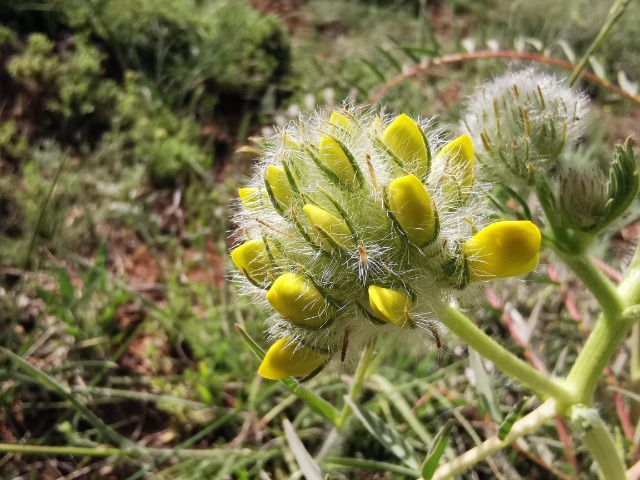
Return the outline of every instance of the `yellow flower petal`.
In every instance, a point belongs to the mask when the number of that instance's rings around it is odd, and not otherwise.
[[[333,133],[337,130],[341,129],[347,132],[350,128],[350,123],[348,119],[343,115],[338,112],[334,111],[331,115],[329,122],[331,126],[330,132]]]
[[[256,282],[263,285],[271,283],[268,273],[272,268],[271,262],[268,257],[263,239],[255,239],[246,242],[231,252],[231,257],[234,264],[240,271],[245,272]]]
[[[436,156],[437,160],[446,162],[444,170],[444,177],[441,182],[443,189],[448,200],[452,201],[459,205],[465,201],[474,180],[473,168],[474,162],[474,148],[470,137],[466,133],[446,145],[440,150]]]
[[[401,327],[408,327],[411,325],[409,313],[412,303],[410,298],[404,293],[381,287],[371,285],[368,290],[370,306],[375,316],[380,319]]]
[[[267,352],[259,368],[258,373],[266,379],[277,380],[293,376],[307,376],[324,364],[327,360],[328,356],[316,352],[302,345],[291,343],[289,337],[284,337],[272,345]]]
[[[312,205],[308,204],[303,207],[303,210],[311,224],[317,232],[317,241],[323,250],[329,253],[333,252],[335,248],[331,241],[326,237],[330,236],[332,240],[340,246],[348,250],[354,247],[351,232],[343,220],[335,216],[323,209]]]
[[[403,161],[404,167],[419,178],[423,178],[429,169],[429,158],[423,135],[419,127],[410,117],[405,114],[401,114],[386,128],[381,139],[394,153],[399,158]]]
[[[286,319],[299,325],[314,328],[319,328],[334,317],[336,313],[335,308],[328,304],[326,300],[310,281],[301,274],[293,273],[286,273],[278,277],[267,293],[266,298],[273,308]]]
[[[421,181],[415,175],[408,175],[393,180],[388,186],[388,201],[390,210],[412,243],[419,246],[423,245],[433,238],[435,234],[436,222],[429,195]]]
[[[246,188],[239,188],[238,192],[240,199],[245,206],[249,209],[256,207],[258,205],[261,195],[260,189],[256,188],[244,187]]]
[[[320,159],[328,168],[334,174],[347,186],[355,186],[357,180],[356,173],[348,157],[340,145],[332,138],[326,134],[322,134],[319,146],[319,151]]]
[[[283,168],[273,165],[269,165],[266,170],[265,177],[271,189],[272,194],[281,206],[286,209],[290,207],[294,202],[295,197],[290,185],[286,174]]]
[[[536,225],[529,221],[500,221],[487,226],[462,245],[462,251],[467,258],[471,281],[477,281],[522,275],[527,273],[536,268],[539,262],[539,251],[541,243],[541,234]]]

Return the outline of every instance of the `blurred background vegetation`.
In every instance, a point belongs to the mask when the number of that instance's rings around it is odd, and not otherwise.
[[[289,120],[318,106],[368,101],[376,90],[422,61],[450,53],[500,49],[514,52],[511,60],[481,60],[438,65],[391,88],[380,103],[390,111],[437,117],[439,126],[455,133],[465,95],[495,74],[530,64],[516,54],[526,52],[575,63],[596,35],[610,4],[588,0],[128,0],[3,0],[0,5],[0,343],[38,369],[30,373],[0,354],[0,443],[95,446],[110,440],[69,402],[69,394],[90,408],[109,428],[147,448],[164,448],[173,454],[149,457],[54,455],[0,457],[0,478],[287,478],[298,469],[282,437],[282,418],[289,418],[310,451],[318,451],[330,433],[320,417],[276,383],[259,380],[255,374],[258,362],[233,329],[237,322],[263,343],[263,312],[235,292],[226,275],[230,211],[237,191],[254,160],[249,150],[234,152]],[[463,350],[450,341],[443,352],[427,341],[423,355],[413,359],[391,351],[367,386],[363,402],[411,440],[407,419],[384,379],[392,379],[403,402],[432,435],[451,417],[458,423],[450,454],[468,449],[475,435],[483,437],[492,417],[504,415],[525,393],[493,374],[482,397]],[[478,315],[487,331],[524,354],[543,348],[548,369],[561,370],[582,340],[565,300],[548,289],[567,273],[540,269],[533,288],[507,284],[495,297],[511,300],[511,315],[527,315],[536,307],[538,324],[527,347],[513,341],[501,302],[485,303]],[[515,478],[590,478],[590,462],[583,451],[573,449],[560,422],[526,448],[519,444],[464,478],[495,478],[496,463]],[[393,454],[381,447],[355,419],[332,445],[322,465],[337,478],[405,478]],[[640,3],[633,2],[589,68],[632,92],[640,78]],[[605,152],[640,127],[640,115],[634,104],[607,90],[584,83],[594,102],[594,128],[586,135]],[[330,401],[339,403],[347,388],[338,378],[324,378],[314,388]],[[635,233],[624,232],[613,240],[618,255],[607,259],[618,266]],[[569,293],[588,317],[589,302],[577,288]],[[38,371],[45,371],[67,395],[44,383]],[[201,456],[175,454],[186,447],[207,449]]]

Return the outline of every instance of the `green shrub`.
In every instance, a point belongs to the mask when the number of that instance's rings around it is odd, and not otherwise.
[[[154,185],[163,186],[175,184],[178,179],[191,169],[197,170],[209,168],[212,156],[204,152],[200,147],[200,126],[188,118],[182,118],[176,115],[141,77],[130,73],[125,80],[125,91],[115,109],[111,129],[104,137],[100,149],[114,155],[118,155],[121,162],[131,165],[146,165],[149,177]]]
[[[263,15],[251,8],[247,1],[231,0],[218,0],[205,4],[196,0],[72,0],[62,2],[51,0],[36,2],[30,7],[13,0],[9,4],[7,17],[18,16],[23,9],[47,9],[49,22],[87,33],[103,42],[108,52],[116,57],[122,68],[142,71],[150,75],[167,91],[183,93],[202,85],[209,89],[235,93],[245,97],[260,96],[271,83],[279,81],[288,72],[290,51],[288,34],[282,23],[274,17]]]
[[[33,33],[28,37],[25,51],[13,57],[7,65],[7,69],[13,80],[24,88],[31,99],[35,97],[43,101],[47,109],[66,118],[85,115],[106,107],[113,103],[117,93],[117,87],[114,81],[103,78],[103,70],[101,65],[104,55],[98,50],[88,44],[86,38],[79,36],[73,37],[73,49],[56,50],[56,45],[42,33]]]

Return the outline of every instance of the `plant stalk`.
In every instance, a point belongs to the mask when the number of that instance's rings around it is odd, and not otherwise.
[[[538,396],[543,399],[554,398],[561,404],[568,406],[574,403],[574,398],[572,394],[560,381],[554,380],[536,370],[531,366],[514,355],[488,336],[481,330],[467,317],[453,307],[449,306],[441,312],[440,319],[445,325],[450,330],[485,358],[491,361],[505,374]]]
[[[581,436],[581,440],[599,467],[599,478],[603,480],[618,480],[626,478],[626,468],[619,454],[613,441],[602,420],[599,416],[596,410],[576,407],[572,416],[573,423],[578,423],[578,430],[585,430]]]
[[[535,410],[515,423],[507,436],[502,441],[496,436],[490,438],[481,444],[471,449],[447,463],[440,466],[436,471],[432,479],[435,480],[443,480],[453,478],[486,458],[512,443],[519,438],[538,428],[559,414],[564,407],[559,408],[555,400],[551,399],[541,405]]]
[[[580,279],[587,288],[594,296],[602,308],[605,315],[613,318],[619,316],[623,308],[623,303],[621,297],[613,283],[608,279],[600,269],[595,266],[588,256],[583,254],[573,255],[564,252],[553,245],[554,252],[567,264]]]

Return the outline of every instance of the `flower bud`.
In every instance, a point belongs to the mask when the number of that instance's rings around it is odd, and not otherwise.
[[[402,229],[406,234],[410,242],[418,246],[424,245],[432,239],[436,233],[436,219],[428,193],[421,181],[414,175],[407,175],[394,180],[389,184],[387,198],[390,211]]]
[[[404,168],[414,174],[419,178],[423,178],[428,173],[430,160],[424,135],[417,124],[406,114],[400,114],[385,130],[382,137],[383,143],[403,162]]]
[[[272,345],[267,352],[258,370],[259,374],[266,379],[277,380],[293,376],[306,376],[312,373],[319,368],[328,360],[328,356],[317,352],[300,344],[291,343],[290,337],[284,337]]]
[[[269,165],[266,170],[265,175],[265,181],[270,191],[270,196],[277,202],[279,209],[287,209],[294,203],[295,197],[292,189],[287,177],[285,170],[281,167],[273,165]]]
[[[243,188],[239,188],[238,191],[239,197],[240,199],[247,209],[251,209],[257,206],[259,202],[261,194],[260,189],[256,188],[245,187]]]
[[[443,178],[440,183],[445,194],[445,198],[457,206],[464,204],[474,180],[473,164],[474,162],[474,148],[470,137],[466,133],[444,146],[436,155],[437,161],[445,162]]]
[[[273,308],[287,320],[300,326],[318,329],[334,318],[337,309],[330,305],[314,285],[305,276],[295,273],[286,273],[278,277],[267,293],[266,298]]]
[[[370,307],[377,318],[401,327],[412,327],[410,312],[412,302],[409,296],[404,293],[382,287],[371,285],[368,289]]]
[[[326,134],[322,134],[319,146],[320,161],[345,185],[349,187],[355,187],[357,180],[356,172],[347,154],[341,145],[333,138]]]
[[[489,225],[475,235],[460,247],[467,260],[470,282],[522,275],[530,272],[536,268],[539,262],[539,251],[541,243],[541,234],[536,225],[529,221],[501,221]]]
[[[273,268],[267,254],[263,239],[254,239],[246,242],[231,252],[231,258],[236,267],[255,282],[262,285],[271,283],[268,272]]]
[[[323,209],[312,205],[308,204],[303,207],[303,210],[314,229],[318,232],[317,241],[321,248],[328,253],[337,253],[341,248],[347,250],[353,248],[354,244],[351,232],[345,222]]]
[[[329,121],[331,128],[331,133],[333,133],[337,130],[341,129],[345,131],[349,130],[351,126],[349,120],[343,115],[339,113],[334,111],[331,115]]]

